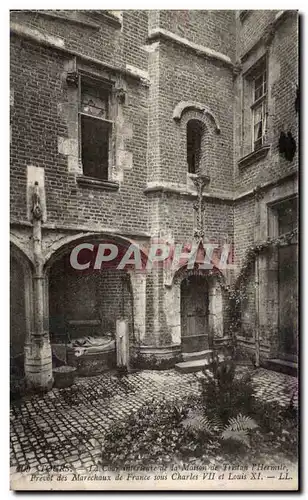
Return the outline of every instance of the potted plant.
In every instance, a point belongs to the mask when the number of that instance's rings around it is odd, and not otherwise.
[[[60,388],[64,388],[72,386],[74,383],[76,372],[76,367],[71,366],[64,364],[64,365],[53,368],[54,386],[55,387]]]
[[[74,384],[76,372],[76,367],[67,364],[67,353],[68,335],[66,331],[65,338],[65,363],[63,360],[59,360],[56,355],[53,355],[53,364],[55,365],[53,368],[54,387],[61,388],[66,388],[71,386]]]

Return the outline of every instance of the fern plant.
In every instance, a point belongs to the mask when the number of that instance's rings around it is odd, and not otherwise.
[[[224,440],[233,440],[250,447],[249,436],[249,432],[257,428],[258,425],[251,417],[243,415],[240,413],[235,417],[231,417],[226,425],[224,425],[220,418],[217,416],[210,419],[201,412],[195,412],[190,414],[187,418],[182,421],[182,425],[187,429],[191,430],[194,434],[199,435],[203,433],[216,438]]]

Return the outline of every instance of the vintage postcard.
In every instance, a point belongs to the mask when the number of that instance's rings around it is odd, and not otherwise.
[[[10,210],[10,410],[10,486],[12,490],[298,490],[298,211],[299,117],[300,113],[298,11],[288,10],[14,10],[10,11]]]

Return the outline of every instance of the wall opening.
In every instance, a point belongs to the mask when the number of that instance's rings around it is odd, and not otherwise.
[[[26,321],[25,287],[25,276],[23,267],[16,257],[11,255],[10,258],[10,365],[11,373],[17,376],[24,376],[24,347],[26,339],[27,326]]]
[[[204,128],[203,123],[196,119],[188,120],[187,127],[187,158],[188,172],[193,174],[197,173],[200,167],[201,158],[202,152],[202,139]]]
[[[181,339],[183,352],[195,352],[204,350],[209,347],[209,287],[208,282],[205,276],[192,275],[184,278],[181,284]]]
[[[134,333],[133,328],[133,303],[130,277],[126,271],[103,267],[99,270],[77,271],[70,264],[69,254],[68,253],[52,264],[49,273],[49,327],[53,353],[53,360],[55,364],[61,360],[81,367],[78,372],[82,375],[92,375],[116,366],[116,343],[118,339],[117,320],[125,320],[128,329],[129,341],[132,342]],[[90,362],[94,367],[90,373]],[[74,358],[80,354],[81,358]],[[85,361],[85,355],[89,358]]]

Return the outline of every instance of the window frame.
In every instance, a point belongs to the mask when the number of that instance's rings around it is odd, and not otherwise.
[[[268,77],[267,58],[265,54],[254,66],[249,73],[249,78],[251,81],[251,103],[250,107],[251,113],[251,142],[252,152],[256,151],[266,144],[267,127],[268,99]],[[255,126],[261,123],[262,125],[261,145],[256,146],[257,141],[255,138]],[[261,111],[262,119],[255,123],[256,110],[260,109],[261,106]],[[256,90],[262,88],[262,92],[261,96],[255,99]],[[261,77],[262,75],[262,84],[256,88],[256,80]]]
[[[280,233],[279,228],[279,210],[283,209],[283,205],[294,202],[296,205],[297,214],[296,221],[296,227],[299,228],[299,203],[298,194],[292,194],[274,201],[268,204],[267,208],[268,212],[267,214],[268,220],[268,237],[272,238],[276,238],[283,237],[286,233]],[[292,243],[297,243],[297,233],[292,240]]]
[[[80,70],[78,73],[78,152],[79,158],[82,168],[82,174],[85,178],[97,181],[109,181],[111,178],[111,171],[113,159],[113,152],[112,145],[113,147],[114,124],[112,109],[112,95],[113,87],[111,82],[107,80],[85,72]],[[82,159],[82,150],[83,146],[82,139],[82,115],[93,120],[98,120],[106,124],[109,129],[108,140],[108,155],[107,178],[90,176],[85,174]],[[108,92],[107,113],[108,118],[104,118],[82,111],[82,91],[85,86],[93,84],[93,82],[98,84],[98,86]]]
[[[186,126],[186,157],[187,171],[189,175],[197,175],[200,170],[201,166],[202,154],[202,140],[204,133],[204,124],[199,120],[195,118],[192,118],[187,121]],[[193,132],[193,127],[191,122],[194,122],[199,125],[195,127],[194,133],[198,132],[199,137],[198,138],[199,143],[198,154],[198,158],[196,162],[196,151],[194,150],[191,151],[191,157],[195,156],[194,169],[192,172],[190,169],[190,165],[188,161],[188,133],[190,126]]]

